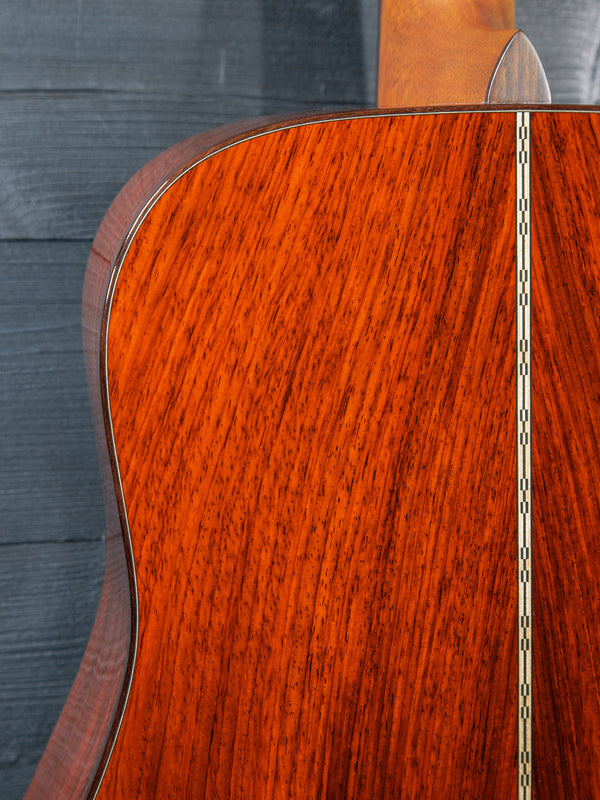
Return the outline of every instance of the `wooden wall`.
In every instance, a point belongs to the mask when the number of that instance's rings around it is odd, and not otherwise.
[[[157,152],[195,132],[237,119],[288,110],[370,105],[374,104],[378,0],[38,0],[5,0],[0,12],[0,502],[0,796],[5,800],[22,797],[76,672],[95,613],[103,567],[103,513],[84,378],[79,329],[81,284],[90,243],[108,204],[128,177]],[[517,23],[530,34],[546,66],[556,102],[600,102],[600,0],[518,0]]]

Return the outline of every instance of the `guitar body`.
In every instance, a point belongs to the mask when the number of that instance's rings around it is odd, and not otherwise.
[[[591,110],[500,110],[370,113],[301,120],[196,138],[161,157],[133,180],[113,206],[96,240],[86,282],[86,348],[106,474],[109,541],[106,590],[84,667],[28,796],[32,800],[53,784],[56,797],[191,799],[361,798],[591,798],[600,793],[600,539],[600,116]]]

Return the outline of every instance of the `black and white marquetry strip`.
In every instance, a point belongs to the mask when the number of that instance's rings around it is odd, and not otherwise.
[[[532,792],[532,588],[531,533],[531,347],[530,320],[531,298],[530,241],[530,112],[519,111],[516,116],[516,321],[517,437],[517,521],[518,555],[518,800],[531,800]]]

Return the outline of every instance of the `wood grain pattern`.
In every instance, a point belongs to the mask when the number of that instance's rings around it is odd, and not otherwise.
[[[600,176],[598,165],[600,119],[597,114],[535,114],[532,126],[532,239],[532,329],[534,540],[534,774],[537,799],[587,798],[597,796],[600,780],[600,703],[599,682],[600,646],[600,594],[598,579],[600,572],[600,290]]]
[[[517,31],[507,45],[500,57],[488,84],[484,102],[492,104],[532,104],[549,103],[551,99],[550,87],[543,67],[539,57],[528,37],[521,31]]]
[[[127,179],[153,156],[186,136],[235,120],[259,116],[268,108],[278,111],[337,104],[368,105],[360,53],[362,32],[345,0],[326,4],[328,9],[340,5],[346,22],[335,30],[314,24],[310,29],[313,49],[328,52],[327,59],[308,62],[303,51],[306,16],[314,17],[314,3],[301,0],[273,7],[260,0],[228,0],[224,2],[184,0],[166,10],[164,0],[97,0],[92,4],[50,6],[38,0],[5,3],[0,12],[0,129],[1,147],[0,240],[0,288],[1,437],[0,502],[2,509],[0,579],[0,676],[7,702],[0,702],[0,794],[3,800],[21,800],[60,713],[82,657],[98,605],[104,570],[104,516],[98,466],[82,362],[80,326],[83,273],[94,235],[107,208]],[[287,72],[286,95],[266,77],[267,70],[283,72],[288,58],[296,69]],[[18,574],[19,592],[8,591]],[[379,3],[371,2],[374,21]]]
[[[571,104],[600,104],[600,4],[595,0],[578,0],[574,3],[554,2],[550,0],[519,0],[516,7],[516,26],[525,31],[532,41],[544,65],[552,92],[553,102]]]
[[[106,514],[107,553],[103,591],[93,631],[74,685],[26,795],[28,800],[45,797],[50,784],[61,797],[77,798],[94,789],[94,780],[106,756],[105,747],[122,701],[128,666],[132,661],[136,632],[135,589],[121,528],[119,508],[120,497],[113,485],[113,457],[109,450],[105,427],[107,411],[102,387],[103,377],[102,363],[104,358],[103,317],[106,312],[106,297],[112,273],[111,266],[130,225],[153,192],[194,154],[245,130],[248,122],[197,135],[171,148],[147,164],[126,184],[105,216],[92,250],[85,279],[82,320],[87,375],[99,446]]]
[[[531,42],[523,32],[514,30],[514,3],[509,0],[481,0],[438,3],[434,0],[398,3],[393,0],[382,0],[379,56],[378,107],[406,107],[490,103],[550,103],[550,90],[543,66]]]
[[[0,485],[2,516],[0,528],[0,792],[3,800],[21,800],[74,681],[91,630],[101,591],[105,544],[103,540],[104,514],[99,481],[90,466],[98,463],[81,350],[81,289],[90,243],[0,241]]]
[[[442,3],[437,0],[382,0],[380,17],[379,69],[377,102],[379,107],[415,107],[431,105],[449,105],[485,103],[488,92],[488,86],[503,52],[516,32],[514,28],[514,0],[452,0]]]
[[[434,797],[507,797],[516,783],[515,590],[512,565],[514,525],[513,216],[491,214],[494,202],[514,195],[512,115],[446,115],[324,121],[252,138],[211,157],[180,178],[156,203],[132,241],[116,283],[107,342],[110,405],[139,591],[139,651],[124,721],[99,797]],[[501,143],[506,163],[491,191],[477,165]],[[420,143],[409,159],[407,142]]]

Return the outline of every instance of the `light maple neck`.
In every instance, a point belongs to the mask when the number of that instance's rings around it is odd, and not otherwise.
[[[550,91],[542,65],[532,44],[523,32],[515,29],[514,0],[382,0],[381,7],[378,89],[378,107],[419,107],[423,106],[498,103],[550,103]]]

